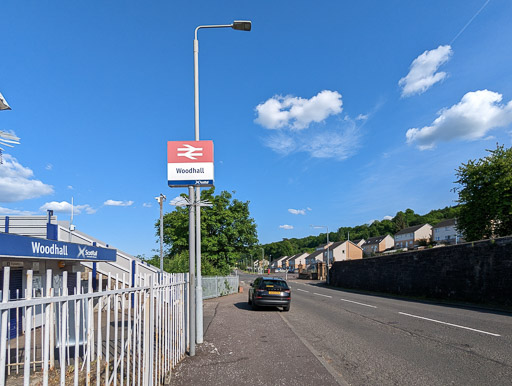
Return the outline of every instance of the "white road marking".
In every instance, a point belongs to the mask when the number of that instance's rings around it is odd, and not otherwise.
[[[309,291],[298,288],[295,289],[298,291],[300,291],[309,293]]]
[[[364,306],[374,308],[378,308],[375,306],[371,305],[358,302],[346,299],[342,299],[342,298],[339,300],[352,303]]]
[[[501,335],[484,331],[467,327],[454,324],[436,320],[424,317],[414,315],[401,312],[399,312],[399,314],[416,318],[425,320],[442,324],[460,328],[473,331],[498,337],[501,336]]]
[[[332,298],[332,296],[320,294],[318,293],[312,293],[319,296],[327,297],[328,298]]]

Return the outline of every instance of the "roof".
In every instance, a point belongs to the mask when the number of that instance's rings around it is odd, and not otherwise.
[[[348,242],[352,244],[358,248],[360,248],[357,244],[350,240],[344,240],[346,241],[341,241],[333,243],[329,248],[330,251],[332,251],[336,248]]]
[[[313,258],[317,257],[317,256],[322,254],[323,256],[324,250],[317,250],[306,257],[309,259],[309,258]]]
[[[299,252],[301,253],[298,253],[292,256],[289,260],[294,260],[303,256],[304,255],[306,255],[307,257],[308,254],[304,252]]]
[[[316,247],[317,250],[320,249],[326,250],[324,249],[328,248],[326,247],[331,245],[334,243],[330,242],[327,244],[322,244]]]
[[[426,225],[430,226],[430,224],[420,224],[422,225],[418,225],[410,227],[403,229],[396,233],[394,234],[397,235],[405,234],[409,233],[413,233],[419,229]]]
[[[387,237],[389,235],[383,235],[381,236],[371,237],[367,239],[363,245],[372,244],[377,244],[379,243]]]
[[[435,228],[439,228],[444,227],[455,226],[456,224],[456,219],[454,218],[452,219],[450,219],[444,220],[440,222],[434,226],[432,227]]]

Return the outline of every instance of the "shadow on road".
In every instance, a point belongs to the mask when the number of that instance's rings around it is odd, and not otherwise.
[[[327,286],[325,282],[320,282],[316,283],[309,283],[311,286],[327,288],[341,292],[344,292],[369,296],[373,296],[378,298],[408,301],[421,304],[435,305],[437,306],[469,310],[484,313],[505,316],[512,316],[512,307],[508,306],[489,304],[470,303],[453,301],[448,299],[444,300],[442,299],[424,298],[420,296],[411,296],[396,294],[377,292],[361,290],[330,286]]]
[[[246,302],[239,302],[234,304],[235,307],[242,310],[254,312],[267,311],[281,311],[281,309],[275,306],[271,306],[259,307],[258,310],[253,310],[251,305],[250,305]]]

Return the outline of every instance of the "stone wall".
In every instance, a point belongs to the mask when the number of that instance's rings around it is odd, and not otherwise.
[[[352,261],[335,262],[330,272],[330,285],[344,288],[382,292],[393,294],[491,304],[512,305],[512,237],[422,250]]]

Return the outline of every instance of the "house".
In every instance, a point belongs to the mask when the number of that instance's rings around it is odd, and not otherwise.
[[[294,255],[288,260],[288,264],[289,268],[298,269],[299,265],[302,265],[302,267],[305,267],[306,263],[306,258],[308,255],[308,253],[299,253],[295,255]]]
[[[433,226],[433,241],[439,244],[441,243],[448,244],[456,244],[464,241],[462,238],[462,234],[456,229],[457,223],[456,219],[447,219]]]
[[[389,234],[384,236],[379,236],[368,238],[362,246],[365,255],[369,256],[369,255],[383,252],[388,249],[393,248],[395,244],[395,240]]]
[[[331,264],[334,261],[341,261],[361,259],[363,258],[363,251],[361,247],[350,241],[339,241],[331,244],[328,249],[324,252],[324,257],[323,261],[327,261],[327,253],[329,253],[330,260]]]
[[[286,258],[282,260],[282,268],[284,269],[288,269],[290,266],[290,260],[294,257],[292,256],[286,256]]]
[[[277,259],[272,261],[271,266],[271,268],[275,269],[276,268],[280,268],[282,267],[282,263],[286,258],[287,260],[288,256],[283,256]]]
[[[418,245],[420,240],[425,240],[430,241],[432,237],[432,226],[429,224],[423,224],[406,228],[396,233],[394,237],[395,241],[395,248],[412,248],[416,245]]]
[[[362,246],[365,242],[367,240],[363,239],[358,239],[356,240],[352,240],[352,242],[360,247],[362,247]]]
[[[323,254],[324,253],[324,249],[318,249],[312,253],[305,257],[305,263],[308,267],[313,264],[315,264],[318,262],[325,262]]]

